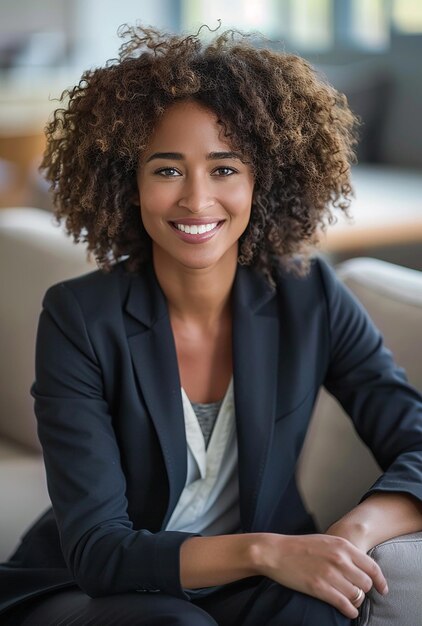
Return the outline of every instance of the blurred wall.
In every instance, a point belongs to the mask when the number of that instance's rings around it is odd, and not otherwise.
[[[131,0],[118,0],[106,3],[102,0],[72,0],[72,34],[73,62],[85,68],[104,64],[107,59],[115,57],[120,43],[116,33],[120,24],[127,23],[133,25],[138,22],[145,26],[154,26],[161,29],[172,31],[177,30],[178,24],[178,3],[173,0],[142,0],[135,2]]]
[[[360,160],[366,162],[383,163],[405,167],[422,169],[422,125],[420,121],[422,110],[422,35],[400,35],[393,32],[390,47],[386,52],[369,54],[357,50],[348,52],[331,51],[307,56],[319,68],[335,86],[347,95],[352,109],[362,117],[364,124],[362,128],[363,142],[361,149]]]
[[[0,7],[0,42],[10,35],[30,33],[39,30],[66,30],[67,16],[67,10],[72,3],[67,0],[44,0],[36,2],[29,0],[1,0]]]

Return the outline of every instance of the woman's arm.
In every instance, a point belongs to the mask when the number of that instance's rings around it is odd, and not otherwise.
[[[135,528],[128,511],[126,476],[121,461],[121,452],[113,424],[114,420],[104,392],[104,373],[98,358],[99,333],[95,350],[87,322],[87,308],[100,305],[102,279],[96,282],[94,273],[85,277],[51,287],[45,296],[37,334],[36,381],[32,388],[38,425],[38,433],[43,449],[49,491],[60,535],[61,547],[67,566],[80,588],[92,597],[135,591],[160,591],[186,599],[179,581],[179,552],[181,543],[195,534],[175,531],[151,532],[147,529]],[[114,273],[107,275],[108,289],[115,289]],[[95,325],[109,327],[95,315]],[[143,475],[138,475],[140,485],[145,479]]]
[[[351,418],[357,433],[373,454],[383,472],[376,482],[363,496],[360,504],[328,529],[327,533],[345,537],[365,551],[377,544],[392,537],[422,529],[422,395],[408,382],[404,370],[397,366],[390,351],[385,347],[382,336],[362,306],[348,289],[339,281],[334,272],[326,263],[319,264],[325,291],[329,324],[329,364],[325,375],[324,386],[340,403]]]
[[[265,576],[289,588],[311,595],[331,604],[349,618],[356,618],[358,614],[357,607],[350,602],[355,597],[357,588],[362,588],[366,593],[374,586],[380,594],[388,591],[384,576],[375,561],[346,539],[321,534],[307,535],[286,535],[271,533],[251,533],[246,534],[188,538],[182,545],[180,552],[180,579],[183,588],[196,588],[228,583],[254,575]]]
[[[422,530],[422,503],[412,496],[404,493],[374,493],[327,529],[326,534],[343,537],[362,550],[366,552],[376,545],[397,536]]]

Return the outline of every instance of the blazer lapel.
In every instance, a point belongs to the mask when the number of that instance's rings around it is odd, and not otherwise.
[[[279,322],[277,298],[265,281],[255,272],[239,267],[234,285],[233,302],[233,321],[234,389],[236,413],[238,447],[240,506],[243,532],[251,531],[254,526],[260,527],[259,512],[259,495],[273,433],[276,405],[279,341]]]
[[[242,527],[245,532],[260,526],[259,511],[259,497],[274,426],[278,380],[279,322],[277,297],[260,275],[251,270],[239,266],[233,288],[233,353],[234,369],[233,373],[238,449],[240,506]],[[137,378],[159,439],[169,480],[169,501],[162,528],[166,525],[185,485],[187,472],[186,440],[180,380],[175,346],[165,298],[157,282],[151,265],[142,274],[133,276],[125,308],[128,313],[142,324],[140,331],[127,338]]]
[[[177,502],[186,482],[187,468],[186,438],[180,380],[175,346],[165,298],[156,279],[152,266],[148,266],[142,275],[133,275],[125,310],[143,325],[140,332],[127,338],[137,378],[159,439],[167,472],[169,484],[169,502],[162,525],[164,529]]]

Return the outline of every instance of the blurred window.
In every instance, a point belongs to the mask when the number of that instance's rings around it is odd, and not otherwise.
[[[349,32],[352,45],[361,48],[376,50],[383,50],[388,47],[390,40],[390,20],[388,7],[388,3],[384,0],[352,0],[350,7],[350,15]]]
[[[215,0],[211,3],[207,0],[181,0],[181,26],[183,31],[191,31],[206,23],[210,29],[215,29],[221,19],[223,29],[232,28],[248,31],[259,31],[269,37],[283,40],[289,48],[308,51],[323,51],[331,49],[353,49],[371,51],[384,51],[390,46],[390,35],[392,31],[403,34],[422,33],[422,0],[230,0]]]
[[[219,20],[223,22],[224,29],[233,28],[246,31],[257,30],[271,36],[280,32],[277,17],[278,0],[230,0],[214,0],[210,2],[206,0],[181,0],[181,21],[183,30],[191,30],[199,27],[203,24],[207,24],[210,29],[217,29]],[[206,36],[205,29],[202,34]]]
[[[392,23],[394,28],[399,32],[413,34],[418,33],[422,33],[422,4],[421,0],[394,0],[392,8]]]
[[[333,0],[296,0],[290,3],[290,27],[288,35],[294,45],[302,49],[314,49],[319,50],[331,48],[334,42],[333,15]]]
[[[225,0],[215,0],[211,3],[207,0],[181,0],[181,22],[182,30],[189,31],[199,28],[202,24],[207,24],[211,30],[216,28],[220,19],[224,29],[231,28],[247,31],[258,31],[269,37],[282,38],[297,47],[312,49],[327,49],[333,44],[332,5],[335,0],[233,0],[229,3]]]

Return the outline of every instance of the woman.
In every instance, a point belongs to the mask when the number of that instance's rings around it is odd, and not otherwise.
[[[53,509],[35,524],[1,574],[10,591],[3,601],[4,618],[14,624],[163,624],[280,625],[351,624],[368,590],[389,591],[381,569],[365,552],[382,540],[422,528],[422,400],[397,368],[368,317],[322,260],[308,253],[333,204],[347,212],[350,196],[349,165],[353,155],[355,121],[343,97],[319,79],[305,61],[295,56],[254,47],[228,32],[204,46],[196,36],[170,37],[149,29],[128,29],[120,58],[104,68],[87,72],[47,128],[48,145],[43,165],[54,190],[58,217],[65,218],[69,234],[86,241],[102,269],[52,287],[45,296],[37,340],[36,381],[32,389]],[[359,505],[322,534],[317,534],[295,487],[294,470],[318,390],[322,384],[341,401],[385,472]]]

